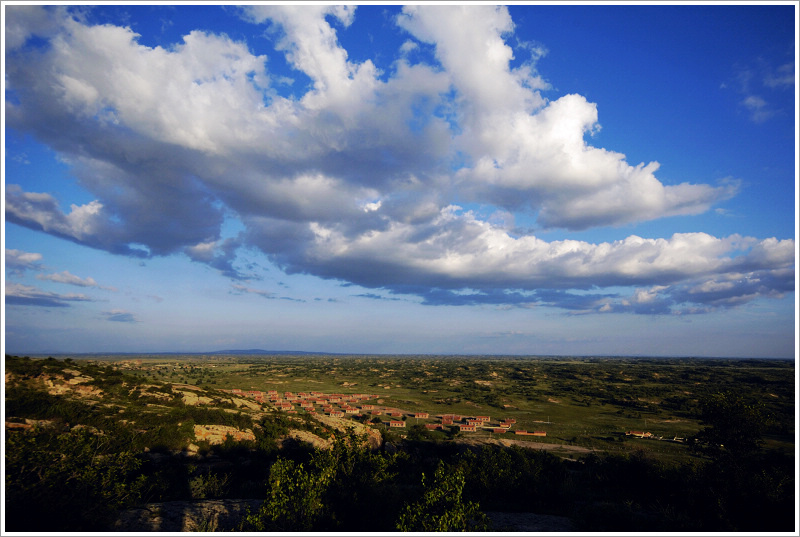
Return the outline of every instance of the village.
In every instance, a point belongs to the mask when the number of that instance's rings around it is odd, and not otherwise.
[[[423,424],[427,430],[446,430],[445,427],[454,432],[471,432],[486,431],[496,434],[512,433],[521,436],[534,436],[543,437],[547,435],[546,430],[530,431],[511,428],[516,424],[515,418],[509,418],[492,420],[490,416],[481,415],[469,416],[454,414],[431,415],[427,412],[410,412],[369,402],[380,398],[377,394],[365,394],[361,393],[349,394],[336,393],[328,394],[317,391],[293,393],[288,391],[281,394],[276,390],[245,390],[233,388],[224,392],[254,400],[258,403],[289,413],[305,412],[311,414],[322,413],[331,417],[343,418],[347,417],[360,418],[372,416],[371,424],[382,425],[390,429],[403,429],[407,427],[408,419],[413,418],[415,424]],[[385,421],[380,416],[384,416],[389,419]]]
[[[231,389],[221,391],[253,400],[258,403],[292,414],[303,412],[313,415],[319,413],[336,418],[354,418],[373,417],[368,421],[373,425],[381,425],[394,430],[405,429],[410,418],[414,420],[412,424],[422,424],[426,429],[466,433],[485,432],[496,434],[512,433],[517,436],[527,436],[546,437],[548,432],[542,430],[529,431],[513,428],[517,422],[515,418],[494,419],[487,415],[431,414],[427,412],[411,412],[392,407],[384,406],[368,402],[379,399],[380,395],[359,393],[351,394],[336,393],[328,394],[317,391],[295,393],[287,391],[282,394],[275,390],[260,391],[254,390]],[[687,439],[678,437],[670,438],[658,437],[647,431],[628,430],[625,435],[631,437],[685,443]],[[385,421],[380,416],[388,417]]]

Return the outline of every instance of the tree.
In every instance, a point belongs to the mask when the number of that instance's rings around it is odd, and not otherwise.
[[[763,404],[750,402],[739,394],[728,391],[714,394],[701,402],[701,417],[708,426],[692,438],[697,449],[709,455],[712,460],[701,469],[694,503],[703,507],[710,527],[733,531],[770,531],[792,527],[792,514],[795,503],[792,473],[794,462],[792,457],[762,450],[762,435],[770,420]]]
[[[407,436],[408,441],[423,441],[429,439],[430,436],[426,427],[422,424],[415,424],[410,427]]]
[[[317,473],[289,459],[279,458],[272,466],[269,479],[270,489],[269,495],[257,513],[246,515],[245,522],[248,530],[261,531],[310,531],[325,509],[322,499],[333,475],[330,469]]]
[[[701,419],[707,426],[691,439],[696,447],[714,458],[725,457],[741,458],[754,453],[760,449],[762,442],[762,436],[767,424],[767,415],[763,404],[748,402],[739,394],[728,391],[714,394],[701,401]]]
[[[107,436],[96,435],[83,430],[60,434],[39,431],[9,434],[6,443],[6,499],[5,508],[7,527],[10,531],[96,531],[105,527],[115,510],[129,506],[141,500],[148,487],[147,479],[140,471],[142,460],[130,451],[116,451],[114,444]]]
[[[465,478],[462,469],[449,469],[440,461],[432,481],[427,481],[427,477],[423,472],[422,479],[423,494],[420,499],[405,506],[398,519],[396,526],[399,531],[429,532],[434,531],[489,531],[488,517],[480,511],[478,503],[463,500],[462,495],[465,483]]]

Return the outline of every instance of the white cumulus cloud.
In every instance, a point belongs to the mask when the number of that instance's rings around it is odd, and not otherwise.
[[[405,6],[394,21],[403,41],[385,73],[369,59],[354,61],[338,39],[359,15],[356,6],[260,5],[241,8],[242,19],[271,38],[276,47],[267,54],[255,54],[246,42],[203,30],[194,30],[169,47],[144,46],[135,32],[124,26],[90,24],[65,8],[7,6],[7,116],[8,126],[31,134],[57,151],[78,182],[97,199],[64,212],[51,194],[25,191],[13,182],[6,189],[6,216],[12,222],[117,254],[143,256],[183,254],[234,279],[244,279],[235,262],[239,247],[258,247],[285,270],[421,296],[428,303],[548,304],[580,310],[611,312],[647,305],[652,313],[681,308],[681,304],[716,304],[787,292],[793,269],[794,240],[717,237],[698,232],[659,238],[628,237],[613,242],[545,241],[531,233],[513,237],[506,228],[516,212],[535,218],[537,227],[575,230],[635,223],[664,217],[699,214],[739,193],[737,182],[666,184],[657,178],[659,162],[629,164],[623,152],[592,146],[586,137],[599,129],[599,106],[576,94],[547,99],[548,84],[535,65],[546,51],[530,42],[513,48],[514,24],[505,6]],[[298,97],[281,92],[286,77],[270,73],[270,58],[279,55],[312,82]],[[567,290],[631,285],[643,290],[631,297],[576,295]],[[468,201],[490,205],[495,216],[484,219],[457,206]],[[224,216],[236,218],[245,228],[237,237],[223,237]],[[434,49],[433,62],[413,53],[422,46]],[[31,35],[48,40],[48,47],[27,46]],[[773,70],[775,86],[784,85],[786,69]],[[512,68],[515,54],[525,52],[531,59]],[[235,291],[268,295],[243,286]]]

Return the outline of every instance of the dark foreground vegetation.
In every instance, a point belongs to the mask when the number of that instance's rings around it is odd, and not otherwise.
[[[325,430],[311,418],[272,411],[252,413],[228,404],[223,395],[205,391],[214,404],[190,407],[162,381],[142,378],[107,364],[76,360],[34,359],[6,356],[5,522],[7,531],[109,531],[120,509],[155,502],[225,498],[256,498],[262,502],[234,525],[215,530],[381,532],[404,531],[502,531],[508,528],[493,526],[487,512],[525,512],[569,517],[577,531],[689,532],[710,531],[794,531],[796,493],[794,453],[768,447],[763,438],[772,434],[793,437],[794,403],[767,404],[758,396],[765,378],[744,379],[742,369],[733,372],[738,390],[720,384],[709,386],[682,408],[702,425],[684,447],[686,456],[662,458],[641,447],[617,452],[599,450],[579,457],[561,458],[549,452],[517,446],[472,445],[413,426],[401,437],[384,430],[380,449],[370,449],[352,433]],[[194,424],[215,424],[253,430],[255,439],[213,445],[193,439]],[[298,441],[282,441],[290,427],[334,436],[330,449],[318,449]],[[82,378],[83,394],[47,392],[47,379]],[[782,388],[793,392],[794,366],[784,364],[788,385]],[[191,441],[200,447],[193,455],[185,450]]]

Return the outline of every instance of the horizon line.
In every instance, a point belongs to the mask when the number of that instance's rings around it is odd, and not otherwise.
[[[36,358],[45,356],[50,357],[115,356],[193,356],[216,355],[261,356],[342,356],[365,357],[375,356],[384,357],[477,357],[551,358],[596,358],[619,359],[688,359],[755,360],[796,360],[797,356],[786,357],[752,356],[673,355],[611,354],[531,354],[509,353],[418,353],[356,352],[339,352],[317,351],[250,349],[230,349],[210,351],[147,351],[143,352],[135,351],[47,352],[12,353],[6,350],[3,355]]]

